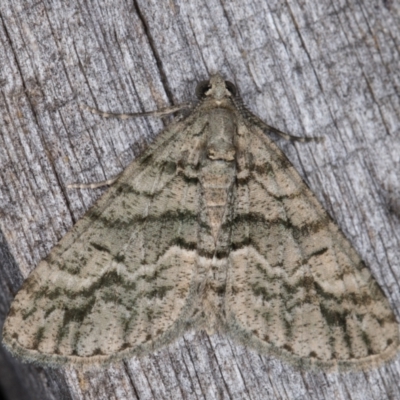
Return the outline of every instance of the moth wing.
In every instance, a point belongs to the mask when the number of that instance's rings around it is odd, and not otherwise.
[[[393,356],[399,348],[399,329],[396,319],[386,298],[355,250],[326,212],[279,148],[257,128],[246,129],[242,128],[242,147],[249,150],[240,160],[238,175],[246,178],[238,180],[235,213],[232,231],[232,251],[230,255],[230,272],[226,301],[228,332],[237,339],[262,351],[274,354],[294,364],[309,367],[318,365],[323,368],[365,368],[376,364]]]
[[[142,156],[127,168],[119,179],[57,245],[29,276],[15,298],[4,326],[3,341],[11,352],[26,359],[45,364],[61,364],[65,362],[85,363],[124,357],[132,353],[139,354],[169,342],[181,333],[184,327],[182,316],[189,307],[190,285],[196,262],[196,252],[191,249],[196,241],[196,223],[199,204],[198,183],[180,173],[180,165],[189,163],[196,155],[196,126],[201,127],[201,118],[193,125],[188,117],[189,130],[181,123],[174,124],[161,134]]]

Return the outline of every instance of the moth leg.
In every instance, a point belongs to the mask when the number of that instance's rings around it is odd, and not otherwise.
[[[88,106],[84,104],[80,104],[80,108],[84,110],[90,111],[91,113],[99,115],[104,118],[111,118],[126,119],[140,117],[149,117],[147,116],[156,117],[161,117],[169,115],[182,110],[188,109],[194,106],[190,103],[186,103],[180,105],[168,107],[159,110],[147,112],[137,113],[120,113],[122,114],[115,113],[105,112]]]
[[[121,173],[110,179],[98,182],[90,183],[91,184],[78,183],[68,184],[67,187],[69,189],[94,189],[105,186],[109,186],[113,184],[120,177],[122,173]]]

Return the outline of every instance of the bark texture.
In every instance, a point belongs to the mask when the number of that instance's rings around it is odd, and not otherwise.
[[[264,1],[170,0],[40,1],[2,0],[0,4],[0,136],[0,323],[4,321],[10,302],[27,275],[95,201],[104,190],[67,190],[68,183],[101,181],[119,174],[151,142],[164,125],[157,119],[108,120],[84,111],[78,105],[83,104],[114,112],[136,112],[153,110],[194,99],[195,84],[217,70],[236,84],[249,108],[269,124],[294,135],[325,136],[325,144],[277,142],[369,266],[400,320],[400,207],[397,198],[400,191],[400,74],[400,9],[398,3],[381,0],[367,1]],[[187,334],[174,344],[142,359],[132,359],[101,370],[85,372],[71,368],[52,370],[21,363],[2,350],[0,354],[0,387],[8,399],[382,399],[400,397],[400,357],[379,368],[363,373],[331,374],[297,371],[274,357],[263,357],[218,335]]]

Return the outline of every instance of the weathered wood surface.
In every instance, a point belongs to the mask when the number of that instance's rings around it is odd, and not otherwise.
[[[26,276],[94,202],[103,190],[68,190],[66,184],[78,181],[94,182],[109,178],[121,172],[162,128],[162,122],[153,119],[105,120],[80,110],[81,103],[116,112],[151,110],[193,99],[196,83],[218,69],[236,83],[248,107],[272,125],[295,135],[326,136],[325,143],[294,144],[279,141],[280,145],[365,260],[388,297],[400,321],[400,214],[396,207],[396,192],[400,193],[400,56],[400,11],[398,3],[382,0],[367,1],[271,1],[157,0],[45,1],[1,0],[0,5],[0,215],[3,237],[0,258],[0,322],[4,320],[10,302]],[[54,371],[19,363],[2,350],[0,357],[0,386],[10,399],[287,399],[371,399],[400,398],[400,358],[367,373],[332,374],[300,372],[272,357],[263,357],[220,336],[188,334],[178,342],[144,359],[134,359],[103,370],[84,373],[72,369]]]

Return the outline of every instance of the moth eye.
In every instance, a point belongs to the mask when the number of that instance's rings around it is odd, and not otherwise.
[[[233,95],[231,96],[236,96],[236,87],[233,83],[229,81],[225,81],[225,83],[227,90]]]
[[[196,96],[200,99],[204,97],[206,93],[211,87],[210,82],[208,81],[203,81],[199,82],[196,88]]]

